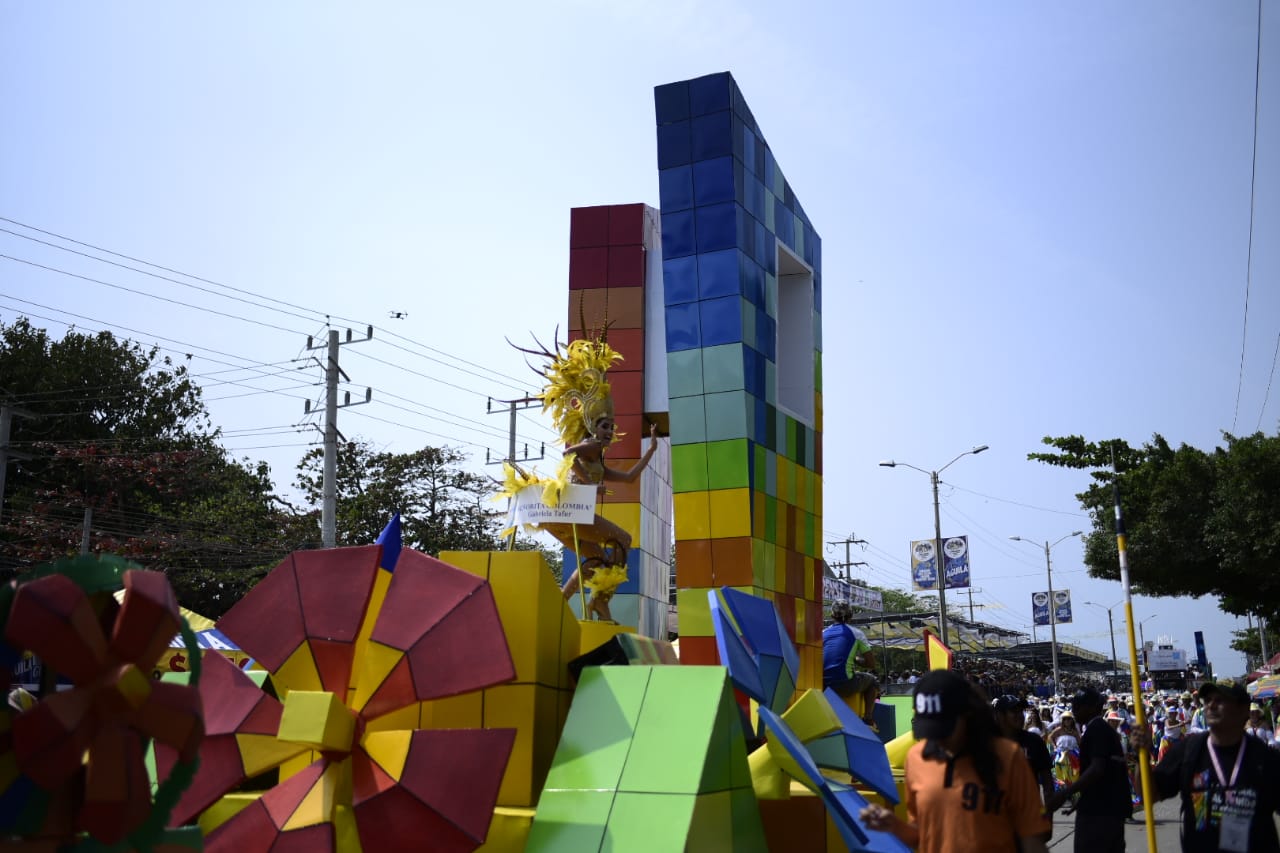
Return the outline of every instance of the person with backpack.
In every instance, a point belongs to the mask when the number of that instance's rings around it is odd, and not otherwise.
[[[1251,699],[1243,686],[1231,684],[1205,684],[1200,689],[1207,732],[1190,734],[1172,747],[1152,772],[1153,788],[1158,800],[1180,795],[1183,822],[1181,839],[1183,853],[1208,853],[1212,851],[1280,853],[1280,843],[1272,815],[1280,814],[1280,754],[1259,740],[1245,735]],[[1149,739],[1138,733],[1136,737],[1149,747]]]

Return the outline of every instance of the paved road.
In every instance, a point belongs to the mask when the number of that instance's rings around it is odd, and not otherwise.
[[[1180,853],[1180,820],[1178,799],[1174,798],[1155,804],[1155,831],[1157,848],[1160,853]],[[1068,853],[1074,849],[1074,815],[1064,817],[1059,813],[1054,815],[1054,831],[1048,847],[1056,853]],[[1126,850],[1130,853],[1140,853],[1148,850],[1144,814],[1138,811],[1136,820],[1126,823]]]

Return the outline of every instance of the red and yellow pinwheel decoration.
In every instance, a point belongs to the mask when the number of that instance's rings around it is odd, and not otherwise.
[[[210,660],[201,692],[211,713],[201,769],[173,818],[186,821],[253,774],[287,763],[291,770],[307,755],[313,760],[238,813],[208,833],[206,850],[242,853],[284,845],[295,849],[348,851],[473,850],[483,842],[514,737],[514,730],[377,730],[374,720],[419,702],[477,690],[510,680],[516,675],[488,582],[420,553],[374,546],[295,553],[285,560],[220,621],[217,627],[271,672],[282,703],[259,691],[242,672],[224,662]],[[160,751],[160,766],[173,758]]]
[[[34,579],[10,586],[3,596],[8,606],[2,611],[4,641],[13,649],[31,651],[42,659],[45,666],[71,679],[72,688],[53,693],[7,721],[10,730],[0,733],[10,752],[0,755],[0,834],[67,842],[84,833],[108,845],[128,839],[148,847],[160,838],[169,807],[189,777],[203,730],[200,701],[195,687],[153,681],[149,674],[180,628],[195,648],[195,640],[183,623],[173,591],[163,573],[138,570],[122,559],[89,557],[37,568]],[[169,746],[181,763],[162,785],[154,805],[145,761],[147,739]],[[117,589],[123,581],[123,605],[106,594],[91,602],[89,594]]]

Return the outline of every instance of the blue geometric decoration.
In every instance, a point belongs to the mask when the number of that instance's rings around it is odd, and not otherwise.
[[[851,787],[824,777],[803,743],[780,717],[762,705],[759,710],[760,718],[768,735],[770,750],[775,745],[786,753],[798,767],[801,775],[796,779],[821,797],[846,846],[852,851],[873,851],[877,853],[908,853],[910,848],[890,833],[871,830],[861,822],[860,811],[869,805],[867,800]]]
[[[790,703],[799,673],[799,657],[780,619],[773,603],[765,599],[726,587],[707,592],[713,613],[720,613],[713,620],[722,661],[730,667],[730,675],[737,687],[777,713],[783,711]],[[734,658],[734,640],[749,652],[749,661]]]
[[[848,706],[840,696],[829,688],[823,692],[843,726],[843,730],[811,741],[806,746],[818,767],[843,771],[852,775],[873,791],[894,804],[899,803],[899,796],[885,748],[879,738]]]

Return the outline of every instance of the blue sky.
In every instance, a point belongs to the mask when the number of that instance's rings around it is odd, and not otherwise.
[[[829,541],[857,533],[871,583],[905,585],[908,540],[932,535],[931,495],[925,475],[876,466],[885,457],[932,469],[977,443],[992,447],[943,474],[943,535],[969,534],[982,618],[1028,630],[1031,592],[1044,588],[1042,552],[1006,538],[1054,539],[1088,524],[1073,497],[1086,478],[1025,461],[1044,435],[1167,439],[1211,448],[1225,431],[1276,430],[1280,387],[1267,397],[1280,327],[1280,182],[1276,8],[1264,8],[1252,275],[1245,332],[1257,7],[1253,2],[899,3],[660,2],[633,4],[552,0],[541,4],[292,3],[158,4],[6,4],[0,11],[0,216],[246,291],[161,273],[212,293],[83,258],[25,238],[67,243],[0,221],[0,253],[99,280],[94,282],[0,258],[0,318],[26,313],[52,330],[113,328],[195,358],[228,447],[269,462],[283,486],[313,433],[293,431],[320,374],[288,364],[331,315],[379,325],[374,342],[345,348],[342,361],[358,392],[372,385],[377,403],[343,412],[341,429],[397,451],[447,441],[477,454],[504,447],[505,417],[486,417],[484,400],[531,389],[531,374],[502,338],[548,337],[565,315],[570,207],[657,200],[652,87],[724,69],[733,72],[782,167],[824,241],[825,525]],[[1239,672],[1244,660],[1226,648],[1234,625],[1211,600],[1137,600],[1148,638],[1167,633],[1186,646],[1201,628],[1220,672]],[[1055,586],[1071,588],[1078,618],[1061,637],[1102,652],[1110,648],[1103,606],[1122,600],[1118,584],[1086,579],[1075,543],[1055,548]],[[551,438],[532,412],[520,420],[522,442]]]

